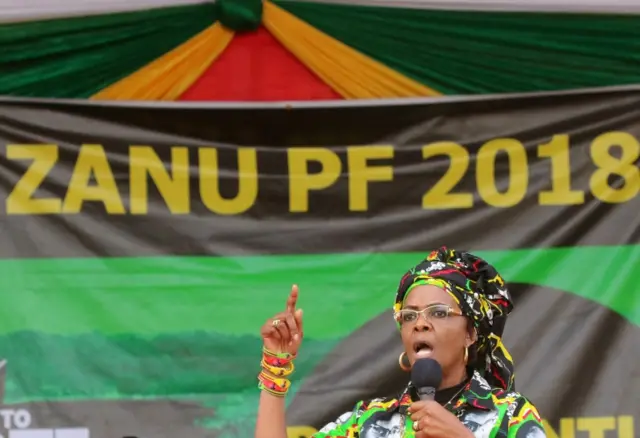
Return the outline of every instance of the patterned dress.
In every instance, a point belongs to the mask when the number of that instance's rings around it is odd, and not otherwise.
[[[518,393],[491,387],[483,377],[476,371],[468,383],[451,402],[446,405],[473,434],[477,438],[545,438],[546,436],[540,417],[536,409],[528,400]],[[335,437],[344,438],[412,438],[416,435],[412,428],[413,422],[407,414],[407,408],[411,405],[413,392],[411,384],[398,398],[384,399],[375,399],[368,402],[358,402],[352,411],[342,415],[334,422],[328,424],[315,434],[313,438]]]

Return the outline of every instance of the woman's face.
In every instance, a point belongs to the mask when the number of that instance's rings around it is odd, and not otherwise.
[[[471,345],[475,340],[474,331],[470,326],[466,317],[454,315],[442,318],[429,317],[425,320],[424,313],[411,322],[401,321],[401,335],[406,354],[411,364],[420,358],[433,358],[442,366],[444,376],[443,385],[451,382],[446,382],[448,375],[461,373],[465,372],[464,354],[465,348]],[[432,285],[420,285],[411,290],[404,304],[404,309],[422,310],[430,306],[437,304],[450,306],[455,312],[460,312],[460,308],[450,294],[439,287]],[[453,386],[460,382],[453,382]],[[440,317],[444,313],[438,313]]]

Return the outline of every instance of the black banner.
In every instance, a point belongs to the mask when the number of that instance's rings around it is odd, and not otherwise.
[[[540,408],[552,438],[634,437],[639,417],[640,302],[635,276],[640,270],[640,90],[624,89],[567,93],[369,104],[236,106],[128,105],[22,100],[0,100],[0,191],[1,195],[0,274],[9,285],[2,293],[5,325],[0,335],[5,367],[4,430],[75,429],[73,438],[136,436],[250,436],[258,392],[255,383],[260,350],[258,327],[280,305],[291,283],[299,282],[308,325],[289,411],[291,437],[307,436],[362,398],[390,394],[401,388],[408,378],[396,367],[400,344],[389,310],[399,275],[426,252],[443,244],[480,253],[496,263],[516,296],[516,309],[507,327],[506,341],[517,362],[517,387]]]

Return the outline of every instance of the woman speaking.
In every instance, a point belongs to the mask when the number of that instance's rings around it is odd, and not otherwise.
[[[504,282],[493,266],[475,255],[442,247],[406,273],[399,282],[393,309],[404,350],[399,359],[399,366],[408,373],[419,358],[437,361],[442,377],[432,400],[420,400],[417,389],[412,383],[397,397],[357,402],[354,408],[320,430],[313,437],[374,438],[494,438],[541,438],[546,436],[536,408],[525,398],[514,390],[514,366],[510,355],[502,343],[501,337],[508,313],[512,310],[512,303]],[[295,358],[303,337],[303,312],[295,307],[299,290],[294,286],[287,301],[286,310],[267,320],[261,331],[264,342],[262,368],[258,378],[261,394],[257,420],[255,438],[286,438],[285,411],[285,397],[290,385],[288,377],[294,370]]]

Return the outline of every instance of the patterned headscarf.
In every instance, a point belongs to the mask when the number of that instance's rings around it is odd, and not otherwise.
[[[401,309],[408,294],[415,286],[427,284],[435,285],[444,289],[455,299],[464,315],[472,320],[478,335],[476,344],[478,359],[475,366],[490,384],[509,390],[514,389],[514,366],[512,358],[502,342],[502,335],[507,316],[513,308],[510,296],[504,281],[495,268],[484,260],[467,252],[460,252],[443,246],[432,253],[416,266],[408,271],[401,279],[395,299],[394,313]]]

